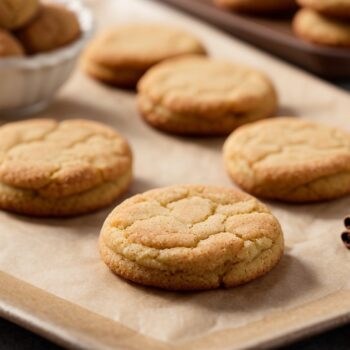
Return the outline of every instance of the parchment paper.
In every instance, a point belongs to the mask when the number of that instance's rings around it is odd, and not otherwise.
[[[100,260],[97,249],[97,240],[100,228],[111,207],[95,214],[72,219],[52,220],[34,219],[0,212],[0,269],[43,289],[121,323],[145,335],[167,342],[180,344],[186,340],[193,339],[215,331],[238,327],[263,318],[277,310],[286,310],[317,299],[339,290],[350,288],[350,252],[345,249],[339,238],[343,217],[350,212],[350,197],[321,204],[307,205],[287,205],[274,202],[267,203],[282,224],[286,240],[286,254],[278,266],[266,276],[247,285],[233,289],[194,293],[175,293],[146,288],[131,284],[113,275]],[[232,186],[223,168],[221,157],[222,138],[195,139],[174,137],[155,131],[143,123],[136,110],[134,93],[119,90],[104,86],[86,77],[77,70],[47,112],[41,115],[57,118],[88,118],[103,122],[115,127],[129,139],[135,155],[135,181],[125,197],[156,187],[179,183],[201,183]],[[94,8],[102,27],[115,23],[148,20],[165,22],[186,28],[201,37],[212,55],[241,61],[266,71],[276,84],[280,98],[280,115],[296,115],[350,130],[350,100],[349,95],[310,76],[190,18],[145,0],[98,0],[89,2]]]

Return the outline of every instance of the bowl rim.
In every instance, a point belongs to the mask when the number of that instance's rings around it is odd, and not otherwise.
[[[4,58],[0,59],[0,69],[5,68],[16,67],[30,69],[36,69],[45,66],[53,66],[64,60],[70,59],[83,49],[87,42],[92,36],[95,29],[95,23],[93,15],[90,9],[86,6],[82,0],[51,0],[49,1],[65,5],[76,14],[80,25],[81,31],[80,37],[71,43],[61,48],[52,51],[36,54],[32,56],[14,57]]]

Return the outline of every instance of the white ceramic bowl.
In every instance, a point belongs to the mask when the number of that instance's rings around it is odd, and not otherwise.
[[[55,2],[63,4],[77,14],[81,29],[81,34],[80,38],[65,47],[46,53],[35,55],[28,57],[0,59],[0,116],[21,116],[34,113],[46,107],[57,91],[63,85],[70,75],[73,69],[78,57],[86,43],[92,34],[94,25],[92,14],[83,4],[81,0],[54,0]]]

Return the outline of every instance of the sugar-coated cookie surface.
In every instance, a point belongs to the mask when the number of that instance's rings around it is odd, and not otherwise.
[[[350,0],[297,0],[301,6],[310,8],[318,12],[320,12],[326,15],[339,17],[342,18],[346,18],[350,19]]]
[[[0,29],[0,58],[2,57],[17,56],[23,56],[24,54],[24,50],[22,46],[14,36],[9,32],[5,30]]]
[[[64,6],[59,4],[51,3],[45,3],[40,6],[38,13],[32,21],[18,31],[17,36],[25,48],[27,53],[32,54],[49,51],[62,47],[72,42],[78,38],[80,34],[80,26],[77,18],[75,14]]]
[[[236,184],[251,194],[262,197],[292,202],[309,202],[326,200],[350,194],[350,133],[323,125],[296,118],[289,118],[285,117],[262,121],[241,127],[231,134],[224,146],[224,160],[228,172]]]
[[[345,47],[350,47],[350,22],[333,17],[329,17],[311,9],[305,8],[298,11],[293,20],[293,29],[296,35],[305,40],[313,43],[321,45]]]
[[[147,69],[156,64],[166,59],[178,56],[190,54],[205,54],[205,49],[201,43],[196,37],[189,33],[173,27],[162,24],[152,24],[148,23],[140,24],[135,23],[107,29],[96,36],[87,49],[83,58],[82,63],[83,69],[90,75],[98,79],[112,84],[128,86],[134,86]]]
[[[292,9],[296,6],[295,0],[213,0],[217,5],[221,6],[237,11],[247,12],[262,13],[272,13],[282,11],[287,11]]]
[[[25,214],[43,216],[59,216],[74,215],[94,210],[109,204],[127,188],[131,180],[131,151],[125,139],[112,129],[102,124],[92,121],[75,119],[58,122],[52,119],[34,119],[25,121],[6,124],[0,128],[0,208]]]
[[[171,59],[157,65],[149,70],[138,83],[138,104],[141,115],[148,123],[157,128],[164,131],[180,134],[207,135],[227,134],[237,127],[245,123],[272,116],[277,107],[277,97],[272,83],[263,73],[239,64],[198,56],[187,56],[187,57]]]
[[[174,290],[210,289],[222,286],[231,287],[253,280],[271,270],[282,256],[284,247],[282,230],[277,220],[265,206],[253,197],[237,190],[211,186],[193,185],[179,185],[149,191],[129,198],[113,210],[106,220],[101,231],[99,242],[102,259],[114,273],[127,279],[145,285]]]
[[[38,10],[39,6],[39,0],[0,0],[0,28],[4,28],[10,30],[17,29],[28,23],[36,14]]]

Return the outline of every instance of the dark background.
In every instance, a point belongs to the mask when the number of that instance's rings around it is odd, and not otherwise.
[[[55,345],[7,321],[0,319],[0,350],[61,350],[62,348]],[[323,334],[294,344],[289,346],[278,348],[280,350],[350,350],[350,325],[348,325]]]

